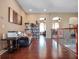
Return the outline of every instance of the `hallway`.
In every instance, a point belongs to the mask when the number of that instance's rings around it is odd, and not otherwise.
[[[9,59],[76,59],[76,58],[75,54],[71,51],[67,50],[66,48],[59,44],[53,39],[52,40],[50,39],[45,40],[44,37],[40,36],[42,37],[38,40],[33,40],[31,45],[28,47],[19,49],[15,52],[11,54],[9,54]]]

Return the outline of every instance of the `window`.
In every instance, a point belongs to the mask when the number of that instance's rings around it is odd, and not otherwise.
[[[44,32],[46,29],[46,24],[44,23],[40,23],[40,32]]]
[[[39,20],[40,24],[39,23],[40,32],[42,33],[46,31],[46,18],[41,17]]]
[[[59,23],[57,22],[52,24],[52,29],[58,29],[59,27]]]
[[[55,17],[52,19],[53,23],[52,25],[52,29],[58,29],[59,27],[59,22],[61,21],[61,17],[57,17],[59,16]]]

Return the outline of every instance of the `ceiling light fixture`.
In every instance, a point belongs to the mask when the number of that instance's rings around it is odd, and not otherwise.
[[[48,9],[44,9],[44,12],[48,11],[46,10]]]
[[[29,9],[30,13],[32,10],[33,9]]]
[[[40,18],[40,20],[44,20],[46,18]]]
[[[59,17],[55,17],[51,20],[60,22],[61,20],[61,18]]]

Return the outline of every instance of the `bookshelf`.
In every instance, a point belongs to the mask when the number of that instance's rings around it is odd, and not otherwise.
[[[33,38],[38,39],[39,37],[39,26],[36,24],[31,23],[28,23],[24,25],[26,26],[25,31],[30,31],[32,33],[33,37]]]

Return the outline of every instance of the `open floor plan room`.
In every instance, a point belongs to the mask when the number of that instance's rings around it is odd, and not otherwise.
[[[0,0],[0,59],[78,59],[78,0]]]

